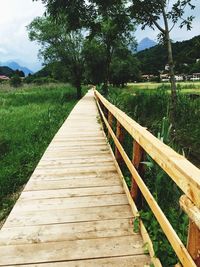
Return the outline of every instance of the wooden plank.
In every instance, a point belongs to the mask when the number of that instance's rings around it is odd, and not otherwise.
[[[148,256],[146,255],[136,255],[132,256],[116,257],[109,258],[111,257],[105,258],[96,259],[88,260],[79,260],[73,261],[57,262],[53,262],[25,265],[16,265],[19,267],[114,267],[112,266],[119,267],[146,267],[150,266],[150,260]],[[10,267],[14,267],[13,265]]]
[[[20,197],[20,200],[25,200],[42,199],[46,199],[51,198],[49,199],[60,198],[70,198],[84,196],[90,196],[103,195],[118,194],[122,194],[124,191],[122,187],[123,186],[101,186],[103,187],[98,187],[80,188],[60,189],[55,190],[27,191],[23,191]]]
[[[81,164],[81,166],[88,165],[90,166],[91,163],[91,165],[95,164],[95,165],[100,163],[104,165],[104,163],[112,163],[113,166],[113,161],[111,157],[109,155],[108,157],[102,156],[104,157],[93,158],[89,157],[81,158],[65,158],[61,159],[49,158],[43,158],[43,159],[38,165],[38,167],[46,166],[51,165],[67,165],[65,166],[72,165],[70,166],[75,165]]]
[[[59,170],[63,170],[66,174],[73,173],[82,173],[92,171],[90,172],[94,171],[98,172],[102,171],[115,171],[115,169],[114,165],[109,163],[109,164],[100,165],[102,164],[97,165],[93,165],[89,166],[86,165],[82,167],[80,167],[80,165],[68,167],[62,166],[64,167],[55,166],[51,167],[51,166],[46,167],[45,169],[43,168],[38,167],[35,171],[36,173],[41,171],[41,170],[46,173],[51,172],[52,170],[57,172],[58,174]]]
[[[189,225],[188,233],[187,248],[191,256],[198,267],[200,266],[200,231],[196,225],[192,220],[190,220]]]
[[[76,179],[93,178],[91,179],[100,178],[107,178],[107,179],[111,178],[118,179],[118,175],[116,171],[94,172],[96,171],[92,172],[74,173],[70,173],[66,175],[65,171],[60,170],[58,174],[58,172],[51,171],[50,173],[46,174],[43,172],[38,173],[34,172],[31,178],[31,181],[36,181],[43,180],[41,181],[50,180],[61,180]]]
[[[144,254],[144,250],[141,238],[138,234],[137,236],[114,237],[94,239],[82,240],[70,241],[56,242],[42,243],[30,244],[14,246],[2,246],[0,250],[0,266],[15,264],[25,264],[58,261],[74,260],[83,259],[93,259],[102,257],[106,257],[123,256]],[[12,257],[8,257],[8,255],[12,255]]]
[[[82,179],[76,179],[56,180],[51,180],[45,181],[47,180],[41,181],[34,181],[30,180],[26,186],[24,190],[25,191],[29,191],[48,190],[57,189],[76,188],[86,188],[90,187],[109,186],[113,186],[120,185],[120,183],[119,179],[113,178],[94,178],[96,179],[90,178],[84,178]]]
[[[108,122],[111,128],[112,128],[113,122],[113,116],[111,112],[108,112]],[[108,140],[110,138],[110,134],[108,131]]]
[[[155,216],[164,232],[166,236],[183,265],[183,266],[188,267],[188,266],[195,267],[196,265],[193,260],[189,254],[187,250],[169,222],[157,203],[150,192],[130,160],[127,155],[119,141],[110,127],[102,111],[100,110],[101,113],[105,123],[113,139],[113,140],[125,162],[130,172],[134,178],[138,185],[143,195]]]
[[[108,220],[87,222],[83,222],[63,224],[57,224],[37,226],[16,227],[8,228],[3,228],[1,232],[0,239],[0,246],[25,244],[38,243],[54,242],[70,240],[93,239],[98,238],[118,236],[133,236],[133,228],[131,223],[129,219],[118,219],[116,220]]]
[[[135,141],[133,141],[133,155],[132,162],[139,174],[142,175],[143,173],[143,168],[141,166],[141,162],[144,156],[144,151],[140,145]],[[134,201],[136,201],[138,200],[139,190],[138,186],[134,178],[135,177],[132,177],[131,188],[131,195]]]
[[[91,160],[91,162],[87,160],[83,160],[81,161],[83,162],[79,162],[80,160],[77,162],[69,161],[71,160],[64,162],[66,161],[59,161],[43,162],[39,163],[37,167],[38,170],[46,168],[48,169],[51,168],[66,168],[70,170],[72,168],[79,168],[80,170],[80,164],[83,168],[83,169],[87,167],[87,168],[94,167],[100,168],[102,166],[108,166],[108,168],[112,167],[113,165],[113,161],[110,159],[106,160],[104,160],[100,161],[100,160],[95,162]]]
[[[185,212],[194,223],[195,221],[195,223],[198,227],[200,230],[200,211],[192,202],[186,195],[182,195],[179,200],[180,206]]]
[[[25,211],[19,211],[18,214],[12,211],[9,216],[3,227],[7,227],[11,228],[11,227],[40,225],[49,224],[78,222],[93,221],[115,219],[132,218],[133,216],[129,205],[121,205],[117,206],[93,207],[82,208],[78,208],[70,209],[70,212],[68,212],[64,209],[48,211],[29,211],[23,212]]]
[[[192,164],[186,159],[182,156],[177,153],[168,146],[163,143],[154,136],[144,128],[137,123],[129,117],[123,112],[110,103],[102,96],[96,91],[95,92],[96,95],[106,107],[122,125],[130,134],[143,148],[161,167],[175,182],[188,197],[200,208],[200,197],[199,199],[200,191],[200,170]]]
[[[29,211],[30,210],[34,212],[35,211],[43,210],[47,211],[50,210],[54,210],[65,209],[67,213],[68,212],[71,212],[67,210],[70,209],[75,208],[94,207],[109,206],[120,205],[124,205],[128,204],[127,198],[125,194],[121,194],[116,194],[96,196],[86,196],[69,198],[65,198],[43,199],[34,199],[27,200],[19,199],[12,211],[17,213],[21,211],[21,210],[25,211]]]
[[[120,143],[122,144],[124,139],[124,132],[123,128],[119,122],[117,120],[116,135],[116,136]],[[117,148],[116,146],[115,149],[115,157],[119,165],[122,165],[123,163],[123,159],[118,149]]]

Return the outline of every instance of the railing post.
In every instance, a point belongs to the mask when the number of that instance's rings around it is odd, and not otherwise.
[[[188,236],[187,245],[187,249],[193,259],[198,267],[200,267],[200,231],[199,229],[194,222],[190,219],[189,223]]]
[[[124,139],[124,133],[122,125],[118,122],[120,121],[117,121],[116,134],[116,136],[121,144],[122,144],[122,143]],[[117,148],[116,146],[115,149],[115,156],[117,161],[120,166],[123,164],[123,159],[118,149]]]
[[[111,128],[112,128],[113,120],[113,116],[111,112],[109,110],[108,112],[108,122]],[[111,136],[109,130],[108,132],[108,140]]]
[[[141,166],[141,162],[144,156],[144,151],[142,147],[135,141],[133,141],[133,153],[132,162],[134,166],[140,175],[142,175],[144,168],[143,170],[143,166]],[[134,178],[135,177],[132,177],[131,190],[131,195],[134,201],[136,202],[138,198],[139,193],[139,189],[137,184]]]

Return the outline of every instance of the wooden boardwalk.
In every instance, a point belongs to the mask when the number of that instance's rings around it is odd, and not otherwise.
[[[16,204],[0,232],[0,266],[34,266],[49,267],[53,266],[64,267],[126,266],[127,267],[150,265],[150,257],[145,254],[143,241],[140,235],[133,232],[132,220],[133,215],[118,172],[115,161],[98,120],[98,112],[93,96],[93,92],[89,92],[75,107],[52,141],[35,170]]]

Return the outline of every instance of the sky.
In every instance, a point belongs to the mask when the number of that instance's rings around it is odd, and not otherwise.
[[[40,16],[44,13],[45,9],[41,2],[41,1],[34,2],[31,0],[0,0],[0,62],[3,62],[11,60],[16,61],[20,64],[29,68],[34,71],[40,70],[42,62],[40,62],[37,56],[39,48],[38,43],[29,41],[27,32],[26,27],[35,17]],[[193,0],[196,4],[196,8],[194,12],[195,18],[193,24],[193,28],[191,31],[181,30],[178,27],[174,28],[171,37],[174,41],[180,41],[189,39],[196,35],[200,35],[200,0]],[[148,29],[142,31],[139,26],[135,34],[138,41],[146,37],[148,37],[156,41],[156,37],[159,32]],[[191,14],[187,9],[186,13]]]

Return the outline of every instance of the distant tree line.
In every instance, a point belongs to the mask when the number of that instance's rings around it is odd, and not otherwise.
[[[10,78],[15,75],[19,76],[20,77],[25,77],[25,75],[23,71],[16,69],[18,70],[13,70],[10,68],[6,66],[0,66],[0,75],[4,75]]]

